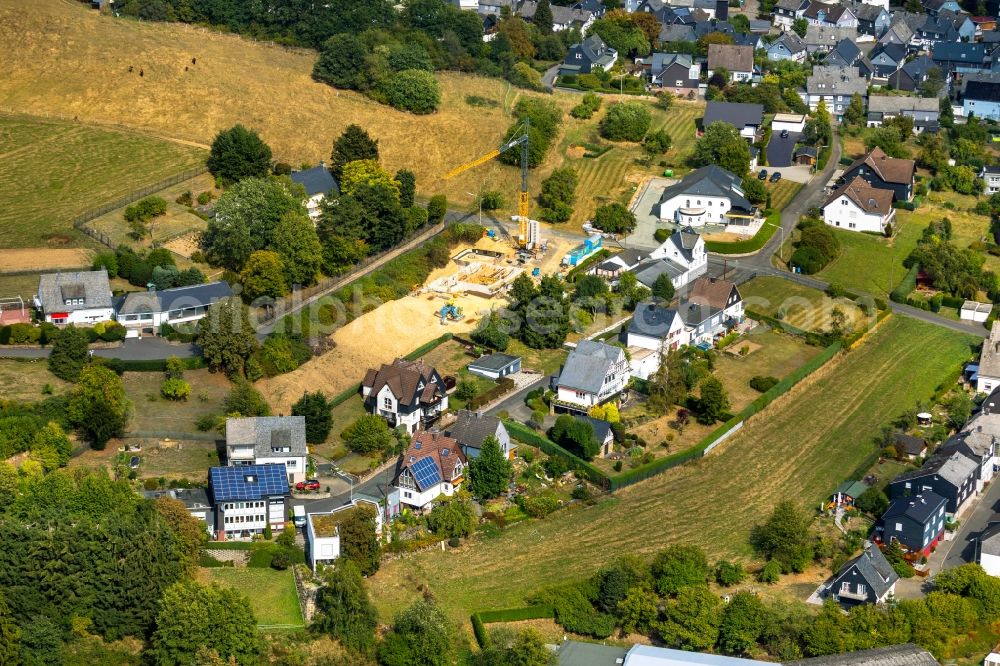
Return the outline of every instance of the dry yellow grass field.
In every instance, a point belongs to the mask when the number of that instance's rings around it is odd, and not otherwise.
[[[0,110],[140,128],[153,134],[208,145],[217,131],[239,122],[256,129],[274,150],[275,158],[296,165],[328,159],[333,139],[350,123],[359,123],[379,139],[383,163],[391,170],[406,166],[416,173],[421,193],[447,192],[453,200],[472,199],[464,192],[475,192],[483,186],[513,191],[517,181],[517,169],[489,164],[444,183],[440,175],[494,148],[510,121],[505,112],[517,94],[499,79],[440,73],[443,101],[440,112],[427,116],[415,116],[380,105],[360,95],[313,82],[310,75],[317,54],[313,51],[287,48],[180,24],[143,23],[99,15],[80,3],[61,0],[36,0],[27,12],[24,4],[15,0],[0,0],[0,46],[17,57],[10,58],[0,79]],[[495,108],[471,107],[464,100],[471,93],[500,102]]]
[[[0,273],[40,270],[63,269],[75,269],[90,266],[94,251],[88,249],[74,248],[37,248],[5,249],[0,252]]]

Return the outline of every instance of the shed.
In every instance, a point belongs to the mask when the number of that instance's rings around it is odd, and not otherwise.
[[[961,307],[960,314],[961,320],[977,322],[985,322],[988,318],[994,306],[990,303],[983,303],[975,301],[966,300]]]
[[[814,166],[817,162],[817,151],[815,147],[807,146],[801,146],[795,150],[793,157],[793,162],[799,165]]]
[[[520,371],[521,367],[521,358],[501,353],[495,353],[480,358],[469,364],[467,368],[470,373],[487,378],[495,380]]]
[[[912,461],[927,454],[927,441],[922,438],[902,433],[895,433],[895,447],[898,453],[905,456]]]

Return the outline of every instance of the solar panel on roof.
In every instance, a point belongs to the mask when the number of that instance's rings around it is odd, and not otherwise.
[[[441,478],[440,473],[433,459],[428,457],[419,460],[412,465],[411,469],[415,477],[419,487],[422,489],[426,489],[440,482]]]
[[[226,467],[215,467],[210,469],[210,483],[215,501],[256,500],[271,496],[288,494],[287,472],[284,464]]]

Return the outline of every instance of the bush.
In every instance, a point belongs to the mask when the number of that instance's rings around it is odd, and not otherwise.
[[[161,386],[160,392],[163,397],[175,401],[186,401],[190,394],[191,388],[188,382],[182,379],[176,378],[171,378],[164,381]]]
[[[758,375],[751,378],[749,382],[750,387],[759,392],[764,393],[771,389],[774,386],[779,383],[779,379],[772,376],[762,376]]]
[[[585,93],[581,102],[570,111],[571,116],[578,119],[590,119],[596,111],[600,108],[602,101],[599,95],[592,93]]]
[[[778,582],[782,572],[780,564],[776,561],[772,560],[766,563],[757,576],[757,580],[762,583],[773,584]]]
[[[715,578],[718,584],[727,587],[739,584],[745,579],[745,572],[742,565],[725,560],[722,560],[717,563],[715,571]]]
[[[437,80],[431,72],[422,70],[410,69],[396,73],[388,77],[382,85],[382,91],[388,103],[395,108],[411,112],[419,115],[432,113],[436,111],[441,101],[441,95]]]
[[[206,191],[199,193],[196,200],[198,204],[204,206],[211,202],[214,197],[211,191]]]
[[[609,109],[601,123],[600,129],[602,137],[614,141],[627,141],[638,142],[642,140],[651,126],[651,114],[648,107],[644,103],[638,102],[624,102],[612,105]]]
[[[542,518],[550,514],[559,508],[559,502],[555,495],[548,491],[537,496],[524,498],[522,501],[522,508],[528,515],[538,518]]]
[[[145,198],[130,206],[126,207],[124,213],[124,217],[127,222],[147,222],[153,218],[158,216],[165,215],[167,208],[167,202],[160,197],[153,196]]]

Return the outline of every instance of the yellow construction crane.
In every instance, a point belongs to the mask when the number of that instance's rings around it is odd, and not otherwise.
[[[444,175],[443,179],[448,179],[491,160],[511,149],[520,146],[521,152],[521,189],[519,195],[518,208],[519,230],[517,241],[519,247],[526,249],[529,245],[529,220],[528,216],[529,206],[528,180],[529,135],[530,122],[526,117],[523,122],[510,139],[500,147],[470,162],[456,168]]]

